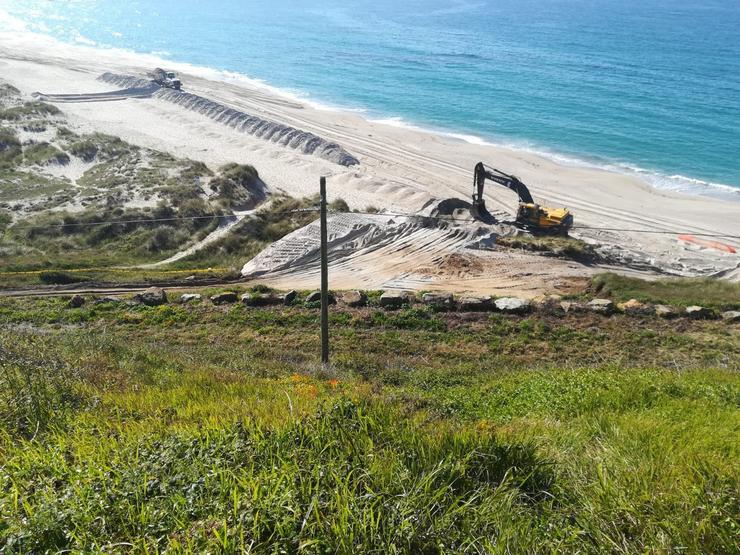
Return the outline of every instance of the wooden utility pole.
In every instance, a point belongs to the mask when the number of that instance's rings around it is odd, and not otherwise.
[[[327,211],[326,178],[321,176],[320,181],[320,240],[321,244],[320,248],[321,264],[321,359],[324,366],[329,365],[329,336],[328,313],[329,298],[328,283],[328,257],[327,234]]]

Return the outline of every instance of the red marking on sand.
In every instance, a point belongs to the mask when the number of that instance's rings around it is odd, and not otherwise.
[[[735,248],[727,244],[715,241],[701,239],[696,237],[692,235],[681,235],[677,238],[682,241],[695,244],[702,247],[711,248],[722,251],[734,254],[737,252]]]

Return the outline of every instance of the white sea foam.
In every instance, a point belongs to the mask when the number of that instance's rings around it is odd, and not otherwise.
[[[479,146],[489,146],[530,153],[553,161],[561,165],[586,168],[620,173],[636,177],[655,188],[673,192],[715,197],[732,200],[740,200],[740,188],[676,174],[668,175],[624,163],[601,161],[590,161],[576,156],[563,154],[538,146],[526,141],[499,140],[499,141],[488,140],[475,135],[454,132],[416,125],[408,122],[400,117],[382,117],[380,118],[368,118],[371,122],[442,136]]]
[[[98,44],[78,33],[74,38],[76,44],[68,44],[48,35],[29,30],[29,24],[0,8],[0,42],[17,47],[27,46],[36,50],[46,50],[62,57],[66,49],[72,58],[82,51],[103,63],[110,63],[112,67],[124,65],[143,67],[165,66],[169,69],[214,81],[224,82],[260,90],[287,100],[303,104],[317,110],[347,112],[362,114],[371,122],[437,135],[479,146],[489,146],[527,152],[544,157],[564,165],[597,169],[621,173],[637,177],[655,188],[676,192],[740,200],[740,188],[679,175],[668,175],[623,163],[603,161],[590,161],[576,156],[558,153],[525,141],[490,140],[474,135],[413,124],[400,117],[371,117],[368,109],[343,106],[315,100],[304,92],[276,87],[260,79],[238,72],[224,70],[167,59],[168,52],[141,53],[126,49]]]
[[[84,36],[78,32],[78,33],[75,34],[74,38],[75,42],[83,45],[90,46],[97,46],[97,43],[95,41]]]

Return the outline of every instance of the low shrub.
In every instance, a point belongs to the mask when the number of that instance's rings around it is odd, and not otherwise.
[[[80,274],[57,271],[44,271],[39,274],[39,282],[50,285],[61,285],[85,282],[90,279]]]

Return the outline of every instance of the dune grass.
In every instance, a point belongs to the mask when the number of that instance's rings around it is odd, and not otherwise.
[[[568,237],[545,235],[534,235],[522,234],[524,235],[504,236],[497,238],[497,244],[504,247],[532,251],[575,260],[585,263],[597,262],[599,257],[593,246],[579,239]]]
[[[634,298],[641,301],[682,306],[698,305],[727,310],[740,308],[740,283],[708,278],[697,278],[663,279],[650,281],[622,276],[612,273],[606,273],[595,276],[592,281],[591,289],[593,293],[610,296],[619,301],[625,301]]]
[[[0,412],[0,543],[8,553],[75,551],[137,552],[374,553],[737,552],[740,417],[739,344],[734,328],[720,322],[647,320],[639,327],[625,315],[607,319],[590,315],[512,317],[481,315],[469,318],[414,309],[393,312],[332,310],[332,368],[318,367],[317,310],[301,307],[258,309],[201,304],[147,308],[108,303],[69,309],[63,299],[1,299],[0,304],[0,396],[7,410]]]

